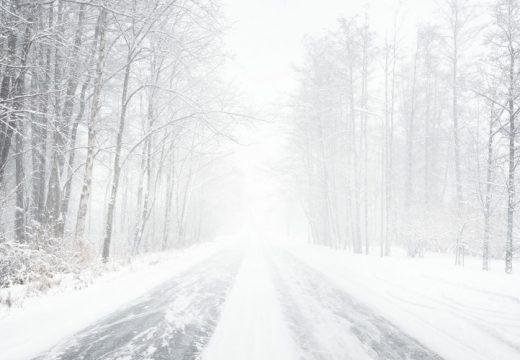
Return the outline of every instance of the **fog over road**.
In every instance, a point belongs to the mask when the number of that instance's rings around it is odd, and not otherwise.
[[[262,286],[257,278],[270,282],[276,302],[256,298],[254,305],[263,303],[267,307],[278,307],[282,316],[262,319],[256,323],[231,324],[223,331],[236,333],[226,335],[240,347],[239,342],[246,338],[249,343],[259,341],[258,348],[271,346],[272,342],[264,340],[276,335],[278,342],[286,342],[272,351],[272,355],[284,360],[289,356],[298,359],[442,359],[434,353],[392,324],[336,287],[324,276],[282,249],[255,247],[246,250],[241,247],[231,247],[166,282],[120,310],[95,323],[41,355],[38,360],[107,359],[195,359],[220,357],[204,351],[221,320],[226,321],[222,311],[238,274],[242,274],[239,292],[246,293]],[[276,327],[285,327],[289,329],[287,339],[281,339],[279,334],[263,334],[260,338],[257,331],[271,332],[262,322],[269,322]],[[261,358],[255,353],[256,346],[248,345],[244,351],[250,351],[249,359]],[[247,322],[254,318],[238,313],[238,321]],[[250,301],[251,297],[244,296],[237,301]],[[248,266],[256,261],[261,262],[263,266]],[[281,354],[280,346],[291,350]],[[256,311],[246,307],[241,307],[243,311]],[[263,310],[261,304],[258,310],[261,318]],[[228,358],[239,355],[235,354],[222,355]]]

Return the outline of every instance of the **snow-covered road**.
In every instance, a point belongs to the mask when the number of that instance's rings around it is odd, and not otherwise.
[[[127,306],[85,329],[47,352],[36,359],[61,359],[65,360],[86,359],[100,360],[117,359],[197,359],[204,348],[215,328],[222,306],[231,287],[242,257],[242,249],[235,249],[221,252],[200,264],[164,283]]]
[[[138,298],[55,345],[35,359],[41,360],[58,359],[94,359],[98,360],[135,359],[269,360],[388,359],[515,359],[516,349],[509,340],[498,343],[496,338],[464,322],[465,312],[444,314],[444,308],[432,306],[434,285],[443,295],[447,290],[433,281],[425,286],[431,288],[432,295],[422,300],[407,293],[402,286],[391,282],[412,281],[402,274],[393,276],[381,283],[373,279],[384,278],[375,265],[369,268],[362,264],[366,258],[340,253],[324,253],[316,248],[288,249],[253,244],[249,246],[226,246],[206,257],[199,256],[199,262],[181,272],[173,273],[170,278]],[[402,295],[406,302],[396,302],[393,296],[385,298],[386,284]],[[450,324],[438,320],[446,318],[458,326],[451,331]],[[508,317],[511,327],[516,318],[512,312]],[[12,359],[28,359],[24,355]],[[503,306],[510,299],[504,296]],[[460,295],[450,289],[452,296]],[[363,281],[363,288],[355,281]],[[404,264],[407,269],[414,265]]]
[[[37,360],[52,359],[200,359],[209,360],[262,359],[441,359],[436,354],[383,318],[356,301],[348,294],[334,286],[327,278],[282,249],[253,246],[244,252],[244,248],[228,248],[166,282],[119,310],[88,327],[39,356]]]
[[[302,351],[302,359],[350,359],[354,360],[369,359],[442,359],[437,355],[388,321],[355,300],[348,294],[336,287],[326,277],[286,252],[276,251],[271,256],[275,263],[275,276],[278,292],[281,296],[284,312],[293,334]]]

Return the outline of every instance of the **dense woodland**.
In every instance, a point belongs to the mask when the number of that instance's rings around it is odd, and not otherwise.
[[[30,281],[33,276],[80,269],[93,262],[186,246],[216,237],[223,215],[218,205],[242,201],[232,178],[221,179],[226,142],[232,141],[238,118],[249,118],[234,111],[235,96],[220,74],[227,57],[223,50],[224,18],[215,0],[143,0],[121,1],[95,0],[0,0],[0,269],[0,287]],[[520,0],[440,0],[431,22],[418,24],[413,32],[406,27],[407,7],[397,1],[384,26],[371,18],[370,7],[357,15],[340,18],[324,35],[306,39],[304,61],[297,69],[300,87],[291,100],[292,117],[282,125],[289,140],[283,177],[297,179],[288,186],[303,211],[311,242],[361,253],[377,252],[382,256],[391,255],[393,246],[405,248],[409,256],[420,257],[426,250],[454,254],[456,264],[463,264],[465,255],[482,256],[482,268],[488,270],[490,258],[505,258],[505,271],[510,274],[518,245],[517,178],[516,168],[519,158],[517,122],[520,110]],[[282,116],[268,121],[281,122]]]
[[[371,19],[369,9],[356,16],[342,18],[326,35],[307,40],[305,62],[300,68],[300,89],[293,99],[293,114],[291,143],[292,165],[297,174],[294,186],[302,199],[312,242],[338,248],[349,248],[358,253],[376,252],[382,256],[391,255],[394,244],[405,247],[409,256],[422,256],[425,250],[454,253],[456,262],[462,264],[464,254],[482,255],[482,268],[487,270],[490,257],[505,259],[505,272],[511,273],[514,253],[518,248],[519,215],[517,209],[518,118],[520,110],[520,0],[441,0],[430,23],[418,24],[415,32],[404,29],[406,9],[397,2],[392,12],[388,13],[385,29]]]
[[[0,4],[0,220],[0,286],[29,281],[30,277],[58,271],[67,271],[99,258],[106,261],[114,254],[129,256],[145,251],[155,251],[192,244],[213,236],[215,215],[207,211],[208,201],[204,194],[208,187],[218,185],[208,181],[218,156],[218,144],[228,140],[227,129],[232,121],[228,112],[229,94],[217,74],[225,58],[220,45],[224,28],[219,6],[211,0],[134,0],[130,1],[2,0]]]

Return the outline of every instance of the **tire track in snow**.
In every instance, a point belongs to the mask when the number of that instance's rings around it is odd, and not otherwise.
[[[303,353],[302,358],[315,360],[328,359],[375,359],[396,360],[400,359],[441,360],[442,358],[408,335],[387,320],[375,314],[368,308],[358,303],[346,293],[336,287],[323,275],[286,252],[272,252],[270,258],[273,265],[273,277],[289,323],[297,342],[301,346]]]
[[[95,360],[136,359],[198,359],[212,334],[219,319],[220,313],[228,292],[232,285],[243,256],[243,249],[234,249],[221,252],[206,261],[176,276],[128,305],[85,329],[37,358],[37,360],[59,360],[90,359]]]

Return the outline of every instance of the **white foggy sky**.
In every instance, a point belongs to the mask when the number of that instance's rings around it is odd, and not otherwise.
[[[346,0],[223,0],[223,11],[231,26],[226,38],[227,48],[234,58],[231,62],[228,70],[231,77],[242,92],[247,104],[263,105],[282,100],[295,86],[293,66],[299,63],[303,55],[302,45],[306,35],[314,36],[335,27],[337,18],[343,15],[347,17],[362,12],[366,1]],[[401,0],[406,22],[402,24],[403,32],[415,32],[416,23],[426,21],[435,9],[435,0]],[[371,0],[369,4],[371,23],[374,30],[383,35],[387,24],[391,24],[393,17],[394,0]]]

